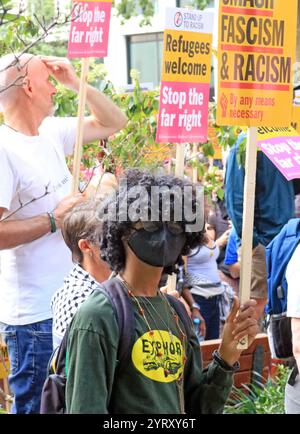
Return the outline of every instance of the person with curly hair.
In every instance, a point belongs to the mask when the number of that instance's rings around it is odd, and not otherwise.
[[[169,175],[155,175],[137,170],[130,170],[121,178],[117,194],[105,203],[100,211],[103,224],[100,246],[101,256],[118,275],[114,278],[128,298],[134,313],[133,343],[126,365],[118,370],[118,347],[121,334],[112,306],[107,296],[98,290],[92,293],[76,314],[69,330],[68,347],[68,367],[66,389],[66,401],[67,413],[122,414],[180,414],[221,413],[232,386],[232,374],[239,368],[238,361],[241,351],[237,349],[237,341],[247,334],[251,345],[257,332],[257,323],[253,316],[255,301],[250,300],[241,307],[237,298],[224,328],[223,338],[218,351],[214,351],[213,360],[207,368],[203,369],[199,344],[186,311],[187,321],[183,321],[173,303],[158,289],[163,270],[171,272],[176,263],[193,248],[203,243],[204,218],[198,221],[203,210],[197,194],[197,186]],[[187,212],[187,202],[192,212]]]

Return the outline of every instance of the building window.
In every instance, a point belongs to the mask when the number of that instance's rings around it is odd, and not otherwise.
[[[159,85],[161,78],[162,52],[163,52],[163,33],[151,33],[153,34],[134,35],[127,37],[128,68],[128,82],[131,83],[130,72],[131,69],[137,69],[140,73],[140,81],[145,83],[146,82],[153,83],[154,86]]]

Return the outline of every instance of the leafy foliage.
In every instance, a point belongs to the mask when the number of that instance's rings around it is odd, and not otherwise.
[[[164,144],[156,143],[156,134],[159,99],[159,89],[148,91],[142,91],[139,82],[139,73],[133,69],[131,74],[134,84],[133,92],[118,94],[111,82],[107,80],[105,66],[94,61],[90,65],[89,82],[108,96],[124,111],[128,118],[127,124],[123,130],[110,137],[105,146],[101,143],[92,143],[84,146],[81,172],[87,180],[92,174],[92,169],[99,166],[103,169],[117,174],[128,167],[135,167],[152,169],[163,168],[167,163],[171,164],[175,162],[175,156],[176,148],[175,144],[168,143]],[[186,163],[187,174],[195,167],[198,173],[198,179],[202,180],[206,194],[214,195],[222,199],[224,195],[222,173],[218,168],[210,165],[208,159],[213,157],[215,144],[218,143],[218,130],[214,125],[214,118],[211,112],[210,120],[211,128],[209,141],[202,145],[197,146],[199,153],[195,156],[190,156]],[[56,115],[61,116],[76,116],[77,110],[77,94],[59,85],[56,97],[57,108]],[[79,74],[80,66],[78,62],[75,66]],[[226,147],[229,143],[224,139],[223,143]],[[214,109],[213,103],[210,108],[212,113]],[[72,158],[69,163],[72,169]]]
[[[88,81],[113,100],[118,106],[124,110],[128,118],[128,122],[125,128],[111,137],[104,147],[102,143],[92,143],[84,146],[82,165],[82,171],[101,165],[105,170],[118,173],[119,171],[129,167],[146,167],[150,169],[156,167],[163,166],[165,160],[169,158],[171,150],[171,145],[162,145],[155,142],[158,106],[158,98],[159,94],[158,90],[143,92],[140,88],[137,71],[133,71],[132,76],[134,83],[134,88],[132,93],[124,93],[118,94],[110,81],[106,79],[106,71],[104,66],[93,61],[91,63]],[[56,100],[57,108],[56,115],[63,116],[76,116],[77,106],[77,95],[62,86],[58,85],[58,92],[56,96]],[[69,162],[71,168],[72,166],[72,159]],[[79,63],[74,67],[79,69]]]
[[[117,174],[122,170],[129,167],[152,168],[163,168],[167,163],[171,164],[175,162],[176,145],[171,143],[163,144],[156,143],[156,134],[159,99],[159,89],[148,91],[142,91],[139,82],[139,74],[134,69],[131,73],[134,85],[133,92],[118,94],[113,85],[107,78],[105,66],[92,61],[90,67],[89,82],[107,95],[126,113],[128,120],[126,127],[108,140],[105,146],[101,143],[92,143],[84,146],[82,165],[82,171],[83,177],[88,179],[92,174],[92,169],[99,166],[103,169]],[[216,127],[214,118],[215,104],[210,104],[209,138],[207,143],[197,146],[198,152],[196,156],[191,155],[187,158],[186,167],[187,174],[195,168],[198,173],[198,179],[203,181],[206,194],[216,196],[221,199],[224,197],[222,171],[208,163],[213,158],[215,146],[221,142],[223,147],[232,146],[235,142],[240,129],[233,128]],[[57,108],[56,115],[61,116],[77,116],[77,94],[59,85],[56,97]],[[80,63],[74,63],[78,73],[80,69]],[[69,163],[72,169],[72,158]]]
[[[42,18],[45,22],[51,22],[56,13],[55,0],[27,0],[27,14],[31,16],[35,14]]]
[[[9,0],[3,0],[0,4],[0,55],[2,55],[17,49],[20,48],[20,42],[16,36],[15,29],[19,27],[25,31],[31,32],[27,25],[26,20],[23,15],[24,11],[21,7],[17,10],[13,9],[13,3]]]
[[[128,167],[156,168],[162,167],[167,163],[171,164],[175,162],[175,144],[156,144],[156,135],[159,93],[159,89],[144,92],[140,89],[138,71],[131,72],[134,85],[133,92],[129,93],[118,94],[111,83],[107,78],[104,66],[92,60],[89,75],[89,82],[113,99],[124,111],[129,119],[125,128],[109,140],[105,146],[101,143],[94,143],[84,146],[84,150],[82,162],[82,173],[86,176],[90,176],[92,169],[100,165],[105,170],[116,172]],[[12,51],[17,52],[29,48],[32,53],[41,53],[47,55],[65,55],[66,46],[59,42],[55,43],[43,42],[43,34],[45,34],[45,23],[51,23],[55,12],[54,0],[28,0],[26,15],[24,11],[11,13],[12,1],[5,0],[0,3],[0,18],[5,25],[0,26],[0,55]],[[213,158],[215,146],[219,143],[224,147],[231,146],[237,138],[237,130],[232,128],[216,127],[215,122],[215,104],[210,105],[209,138],[207,143],[197,146],[198,154],[187,158],[186,171],[196,169],[198,173],[198,178],[203,181],[207,193],[223,197],[221,172],[207,163]],[[119,15],[126,19],[141,12],[146,20],[154,14],[154,2],[150,0],[122,0],[116,3]],[[78,103],[76,94],[58,85],[56,114],[60,116],[76,116]],[[212,2],[206,0],[195,0],[190,3],[201,9]],[[79,75],[80,69],[79,63],[74,62]],[[73,162],[69,160],[70,168]],[[1,4],[3,9],[1,14]]]
[[[1,0],[0,5],[0,56],[8,53],[29,52],[35,52],[32,48],[36,46],[55,30],[59,27],[65,25],[70,19],[69,15],[62,12],[59,8],[55,6],[55,0],[28,0],[25,8],[24,1]],[[54,51],[48,54],[54,54],[58,52],[55,44]]]
[[[263,384],[258,382],[250,387],[244,386],[245,390],[234,388],[234,398],[231,398],[225,408],[224,413],[229,414],[284,414],[284,399],[285,387],[290,371],[291,370],[283,365],[278,365],[278,375],[273,379],[268,379],[267,383]]]
[[[120,19],[122,24],[131,18],[140,14],[144,15],[143,16],[140,22],[140,26],[149,25],[154,14],[154,6],[153,1],[149,0],[122,0],[115,4],[115,6],[117,11],[117,15]]]
[[[117,11],[117,15],[120,19],[122,24],[131,18],[138,15],[142,14],[142,18],[140,22],[140,26],[148,25],[151,24],[151,19],[153,16],[155,11],[154,4],[154,0],[122,0],[118,1],[114,1],[114,5]],[[190,0],[189,5],[196,8],[201,10],[208,6],[211,2],[211,0]]]

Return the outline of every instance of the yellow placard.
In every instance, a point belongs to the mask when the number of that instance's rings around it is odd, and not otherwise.
[[[258,141],[264,140],[268,140],[273,138],[284,137],[284,138],[293,137],[299,136],[298,132],[291,126],[289,127],[258,127],[258,138],[257,136]]]
[[[300,135],[300,106],[295,105],[293,106],[292,115],[292,126]]]
[[[292,113],[290,108],[292,103],[293,91],[292,81],[296,42],[297,6],[297,0],[289,0],[288,3],[281,0],[220,0],[219,25],[218,71],[219,75],[218,86],[218,100],[217,121],[218,125],[277,126],[286,126],[290,124]]]
[[[8,356],[7,347],[2,343],[0,343],[0,379],[4,379],[8,377],[10,369],[10,366]]]
[[[214,154],[213,158],[216,160],[221,160],[222,158],[222,146],[218,144],[213,144]]]
[[[211,71],[212,35],[213,34],[209,34],[193,32],[173,30],[166,30],[164,33],[164,51],[162,71],[162,81],[173,82],[187,82],[210,83]]]

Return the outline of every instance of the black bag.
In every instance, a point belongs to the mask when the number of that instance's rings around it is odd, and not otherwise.
[[[274,315],[270,315],[269,322],[269,331],[268,329],[270,346],[273,346],[272,351],[277,358],[282,359],[293,357],[292,335],[291,324],[291,318],[286,316],[286,312],[282,314]]]
[[[128,360],[131,354],[131,350],[134,343],[135,322],[134,317],[134,311],[128,294],[120,280],[117,278],[113,278],[101,284],[99,290],[103,292],[111,302],[117,321],[120,333],[118,351],[118,358],[119,362],[118,369],[118,373],[128,366]],[[60,345],[53,353],[48,364],[48,375],[44,383],[42,391],[40,413],[43,414],[66,414],[65,394],[68,366],[68,358],[67,347],[69,332],[71,323],[67,329]],[[177,313],[184,326],[188,341],[192,334],[191,321],[182,303],[172,296],[166,295],[169,302]]]
[[[48,368],[49,373],[44,383],[41,398],[40,414],[61,414],[65,413],[65,386],[66,388],[65,360],[68,336],[68,329],[64,336],[63,340],[60,345],[57,349],[52,355],[50,361],[50,368]],[[54,369],[51,365],[54,361],[57,367],[55,373]]]

